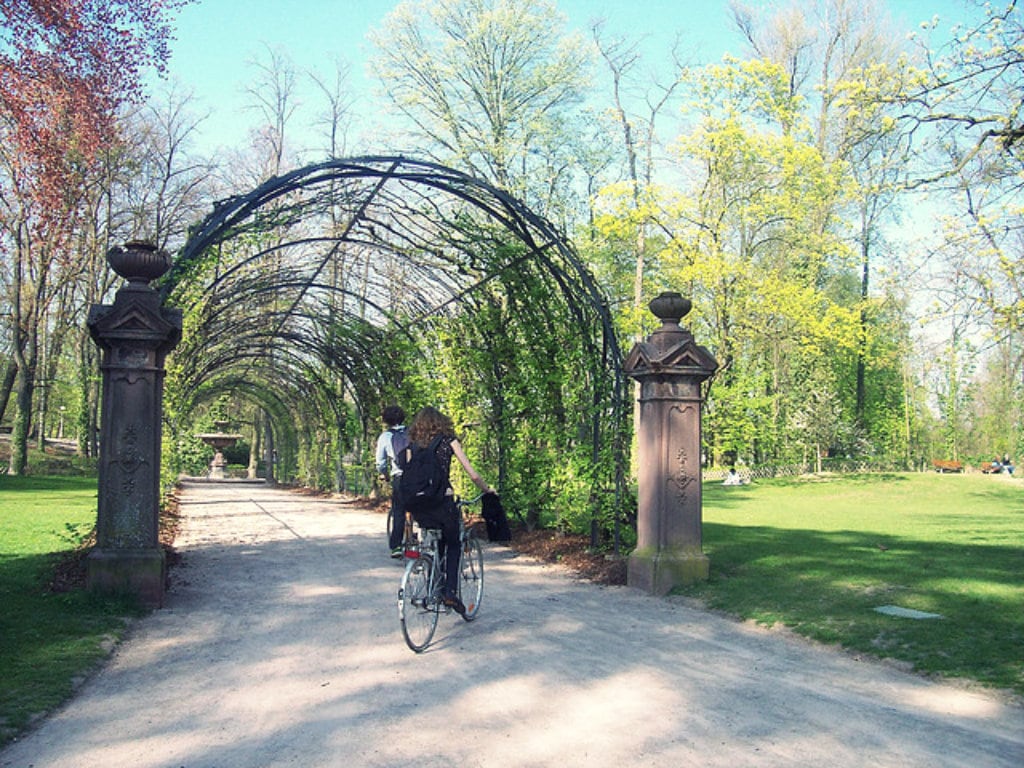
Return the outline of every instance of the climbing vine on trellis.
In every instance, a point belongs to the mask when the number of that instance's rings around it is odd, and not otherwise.
[[[400,401],[410,412],[427,403],[439,405],[453,416],[472,455],[500,484],[512,509],[531,523],[608,531],[619,513],[597,499],[626,498],[610,490],[620,479],[625,444],[618,433],[623,409],[619,347],[604,299],[585,265],[559,231],[498,188],[442,166],[400,158],[370,157],[324,162],[270,180],[248,194],[223,201],[194,230],[163,284],[164,297],[184,311],[187,332],[168,375],[172,419],[178,419],[227,390],[264,415],[278,455],[287,458],[277,479],[327,486],[339,477],[338,456],[368,462],[382,404]]]

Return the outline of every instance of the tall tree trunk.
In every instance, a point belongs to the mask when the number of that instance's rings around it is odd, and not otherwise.
[[[17,363],[12,360],[8,362],[2,382],[0,382],[0,420],[2,420],[7,408],[17,373]]]
[[[41,362],[36,367],[41,374],[39,393],[37,398],[38,412],[35,424],[35,431],[37,447],[40,452],[45,451],[46,425],[49,407],[49,389],[53,380],[50,374],[49,358],[47,354],[46,323],[46,316],[44,312],[41,328],[43,336],[40,346]]]
[[[861,300],[860,321],[861,336],[857,349],[855,418],[857,426],[862,429],[866,426],[866,352],[865,347],[867,336],[868,317],[866,309],[869,290],[870,260],[869,234],[865,231],[862,240],[861,253],[862,259]]]
[[[35,370],[34,354],[25,357],[24,364],[19,364],[15,384],[15,410],[11,440],[11,452],[8,469],[8,475],[23,475],[28,464],[28,444],[31,425]]]
[[[92,411],[90,396],[93,387],[92,382],[93,376],[91,367],[89,363],[89,350],[84,346],[91,342],[83,341],[79,351],[77,388],[78,410],[79,417],[74,429],[78,447],[76,452],[81,456],[90,456],[92,446],[89,437]]]
[[[27,311],[23,301],[24,279],[24,261],[20,243],[14,262],[12,293],[13,298],[12,315],[14,359],[18,369],[14,384],[15,398],[15,409],[11,439],[11,451],[8,469],[8,475],[23,475],[28,463],[28,439],[31,425],[33,392],[37,350],[36,328],[27,318],[32,312]]]
[[[250,447],[249,459],[247,471],[247,478],[251,480],[256,479],[258,475],[258,464],[261,453],[262,445],[262,423],[261,412],[257,409],[254,411],[252,425],[252,439]],[[339,492],[344,490],[342,481],[343,471],[340,462],[340,452],[339,450],[338,469],[337,473],[338,480],[336,484]]]
[[[270,416],[264,411],[264,449],[266,469],[266,479],[268,483],[272,484],[277,482],[277,474],[275,464],[275,459],[276,451],[275,447],[273,429]]]

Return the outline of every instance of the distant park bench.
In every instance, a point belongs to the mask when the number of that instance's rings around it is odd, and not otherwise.
[[[933,459],[932,462],[936,472],[943,473],[959,473],[964,471],[963,465],[960,461],[947,460]]]
[[[982,473],[987,474],[999,474],[1003,472],[1003,468],[1001,464],[994,465],[990,462],[987,462],[980,465],[980,469]]]

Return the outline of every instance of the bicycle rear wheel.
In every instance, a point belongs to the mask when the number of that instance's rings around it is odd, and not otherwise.
[[[478,613],[482,599],[484,578],[482,549],[478,539],[468,536],[463,542],[460,569],[460,579],[459,583],[460,597],[466,609],[463,618],[467,621],[472,621]]]
[[[424,650],[432,639],[438,621],[439,603],[436,595],[432,594],[432,561],[425,556],[407,561],[399,593],[399,617],[403,636],[409,648],[418,653]]]

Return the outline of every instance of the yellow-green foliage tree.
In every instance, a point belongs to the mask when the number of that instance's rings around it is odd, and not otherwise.
[[[819,398],[835,396],[838,376],[828,362],[833,355],[855,349],[859,336],[859,295],[850,289],[851,252],[841,230],[838,213],[847,202],[851,191],[844,163],[825,160],[802,113],[803,101],[790,91],[783,69],[767,61],[730,61],[689,73],[687,85],[692,95],[691,113],[699,118],[690,131],[678,139],[674,148],[679,170],[687,180],[687,186],[652,197],[652,218],[662,230],[657,281],[682,289],[693,297],[695,309],[691,322],[698,337],[710,346],[721,366],[710,390],[707,435],[715,455],[740,453],[748,459],[795,458],[793,448],[821,442],[793,417],[807,398],[806,384],[813,381]],[[621,193],[611,189],[602,225],[610,234],[623,225]]]

